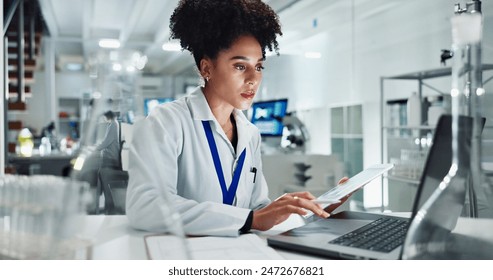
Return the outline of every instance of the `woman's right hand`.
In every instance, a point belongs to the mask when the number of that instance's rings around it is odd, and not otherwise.
[[[319,204],[312,202],[316,197],[308,192],[298,192],[294,193],[289,193],[282,196],[277,199],[264,208],[254,211],[253,217],[252,228],[263,231],[268,230],[274,226],[286,220],[293,213],[301,215],[307,214],[307,210],[311,211],[322,218],[326,218],[330,216],[329,213],[325,212]]]

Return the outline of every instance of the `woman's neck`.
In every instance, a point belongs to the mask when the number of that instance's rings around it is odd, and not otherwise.
[[[222,100],[217,98],[206,89],[204,87],[204,94],[210,108],[212,112],[216,119],[223,128],[228,126],[231,121],[230,119],[233,111],[234,109],[235,108],[228,103]]]
[[[234,118],[232,114],[234,109],[230,104],[219,98],[215,98],[215,95],[204,88],[204,95],[213,114],[223,130],[226,136],[229,140],[233,146],[236,152],[237,138],[237,132],[235,128],[235,123]]]

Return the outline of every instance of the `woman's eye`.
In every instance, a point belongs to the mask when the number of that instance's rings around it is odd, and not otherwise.
[[[256,71],[260,72],[265,68],[262,66],[257,66],[256,69]]]
[[[238,70],[244,70],[247,68],[243,65],[235,65],[235,68]]]

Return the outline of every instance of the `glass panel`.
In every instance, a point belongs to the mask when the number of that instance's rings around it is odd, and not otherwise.
[[[347,129],[347,133],[352,134],[362,134],[363,129],[362,128],[362,107],[361,105],[357,105],[355,106],[351,106],[347,108],[347,124],[348,122]]]
[[[332,108],[331,111],[331,133],[334,134],[343,134],[344,132],[344,119],[343,110],[342,106],[337,108]]]
[[[362,105],[356,105],[354,106],[331,108],[331,121],[332,125],[331,130],[332,137],[331,142],[331,147],[332,153],[338,155],[344,165],[345,175],[350,177],[363,170],[363,150],[362,127]],[[363,192],[358,192],[353,195],[352,199],[361,202],[363,201]]]

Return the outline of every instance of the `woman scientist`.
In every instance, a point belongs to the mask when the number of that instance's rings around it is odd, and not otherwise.
[[[241,111],[249,108],[261,82],[266,49],[278,51],[277,35],[282,35],[278,17],[269,6],[259,0],[181,0],[170,19],[171,37],[180,40],[181,46],[192,53],[199,71],[204,81],[204,85],[188,96],[154,109],[149,116],[135,128],[129,162],[129,184],[127,192],[126,214],[132,226],[149,231],[165,230],[165,219],[160,210],[160,205],[165,203],[165,196],[181,216],[186,234],[194,235],[211,235],[234,236],[252,229],[267,230],[286,219],[293,213],[303,215],[309,210],[324,218],[330,216],[319,205],[310,201],[316,197],[307,192],[289,193],[272,202],[268,198],[268,190],[261,166],[261,141],[259,132],[255,126],[249,122]],[[327,211],[335,210],[337,204]]]

